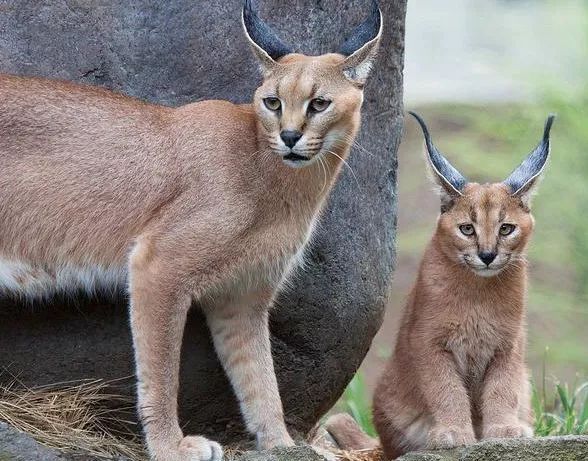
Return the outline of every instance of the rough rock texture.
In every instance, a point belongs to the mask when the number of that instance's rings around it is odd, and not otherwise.
[[[26,434],[18,431],[4,423],[0,422],[0,461],[132,461],[121,457],[109,459],[95,457],[86,455],[82,452],[70,453],[63,452],[42,446]],[[287,448],[279,448],[264,452],[248,452],[235,456],[225,456],[226,461],[327,461],[308,446]]]
[[[13,429],[4,423],[0,423],[0,461],[10,461],[14,460],[23,461],[38,461],[42,460],[51,461],[57,461],[63,459],[58,452],[46,448],[41,446],[28,436]]]
[[[584,461],[588,460],[588,436],[565,436],[561,437],[550,437],[525,439],[498,439],[484,441],[471,446],[453,450],[434,452],[410,453],[397,459],[397,461]]]
[[[406,0],[381,1],[385,24],[384,47],[366,92],[363,129],[359,141],[363,148],[354,150],[350,163],[356,178],[346,169],[332,196],[309,256],[309,268],[297,278],[294,290],[281,296],[272,317],[273,345],[281,391],[290,425],[304,432],[335,402],[362,360],[381,321],[394,260],[396,157],[402,126],[402,72]],[[100,85],[158,103],[176,105],[202,99],[223,98],[238,102],[249,101],[260,77],[240,28],[240,0],[209,2],[202,0],[100,0],[59,0],[48,2],[7,0],[0,2],[0,70],[12,73],[53,77]],[[119,378],[133,374],[131,343],[127,326],[125,299],[113,303],[59,300],[48,307],[4,302],[0,308],[0,368],[7,368],[29,386],[83,378]],[[181,410],[182,421],[188,432],[213,432],[217,438],[240,429],[240,417],[230,387],[217,361],[200,314],[195,310],[190,317],[183,350]],[[262,0],[262,14],[288,42],[308,53],[331,52],[369,11],[369,0]],[[130,384],[123,391],[133,392]]]
[[[468,447],[452,450],[409,453],[397,459],[397,461],[584,461],[588,460],[588,436],[565,436],[528,439],[500,439],[484,441]],[[100,461],[96,458],[79,453],[64,453],[41,446],[30,437],[0,422],[0,461]],[[265,452],[249,452],[233,457],[227,455],[227,461],[326,461],[326,458],[318,454],[308,446],[280,448]],[[110,461],[130,461],[123,458],[117,458]]]
[[[85,455],[82,453],[73,453],[69,454],[47,448],[39,444],[29,436],[12,428],[4,423],[0,422],[0,461],[93,461],[100,461],[101,459]],[[129,461],[123,458],[116,458],[111,461]]]
[[[317,453],[311,448],[307,446],[301,446],[303,447],[279,448],[270,451],[262,452],[248,452],[239,456],[231,461],[326,461],[325,458]]]

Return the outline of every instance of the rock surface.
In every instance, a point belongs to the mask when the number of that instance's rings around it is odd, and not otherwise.
[[[468,447],[451,450],[409,453],[397,459],[397,461],[584,461],[588,460],[588,436],[564,436],[527,439],[501,439],[484,441]],[[99,459],[79,453],[65,453],[41,446],[29,436],[16,430],[5,424],[0,422],[0,461],[99,461]],[[326,461],[326,459],[307,446],[280,448],[265,452],[249,452],[236,456],[226,456],[227,461]],[[130,461],[124,458],[117,458],[109,461]]]
[[[309,268],[296,278],[294,289],[282,295],[272,316],[273,347],[279,381],[289,425],[304,433],[333,405],[361,362],[381,321],[393,266],[396,217],[396,153],[402,130],[402,73],[406,0],[381,1],[385,26],[383,49],[366,92],[362,131],[358,141],[364,148],[354,150],[350,163],[355,175],[345,169],[330,201],[309,254]],[[173,0],[162,2],[147,0],[71,0],[40,3],[34,0],[2,1],[0,20],[0,71],[52,77],[99,85],[154,102],[177,105],[203,99],[221,98],[239,102],[249,101],[260,77],[240,27],[241,0],[210,2],[202,0]],[[57,300],[51,307],[4,302],[0,306],[0,369],[7,368],[28,386],[86,378],[116,379],[134,374],[125,299],[114,302]],[[218,440],[241,432],[240,416],[233,394],[216,357],[201,316],[196,309],[191,313],[184,340],[180,410],[186,432],[212,432]],[[299,0],[291,2],[261,0],[262,15],[289,42],[307,53],[331,52],[369,11],[369,0]],[[121,392],[133,392],[132,378]]]
[[[471,446],[453,450],[410,453],[397,459],[397,461],[584,461],[588,460],[588,436],[563,436],[561,437],[527,438],[519,439],[499,439],[483,441]]]
[[[85,455],[82,453],[65,453],[45,447],[39,444],[28,435],[18,431],[4,423],[0,422],[0,461],[100,461],[105,459]],[[110,461],[130,461],[124,458],[115,458]]]
[[[317,453],[311,448],[307,446],[301,446],[303,447],[279,448],[270,451],[262,452],[247,452],[229,461],[326,461],[325,458]]]

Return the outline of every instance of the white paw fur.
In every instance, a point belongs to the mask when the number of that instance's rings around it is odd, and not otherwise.
[[[217,443],[200,436],[185,436],[176,447],[160,447],[152,452],[153,459],[157,461],[222,461],[223,457],[223,448]]]

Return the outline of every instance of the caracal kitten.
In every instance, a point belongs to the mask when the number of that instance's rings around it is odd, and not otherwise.
[[[219,461],[222,457],[221,446],[200,436],[183,436],[177,416],[178,379],[182,336],[187,313],[194,300],[203,309],[220,360],[232,384],[248,429],[256,438],[260,450],[293,443],[286,427],[271,354],[268,318],[274,296],[303,251],[325,199],[340,170],[359,128],[363,91],[381,36],[382,16],[375,2],[369,18],[358,27],[336,53],[314,56],[299,55],[273,34],[247,0],[241,16],[246,35],[260,64],[263,79],[250,104],[236,105],[226,101],[202,101],[176,108],[153,105],[97,88],[36,78],[0,76],[0,293],[42,298],[56,293],[129,284],[131,325],[136,359],[138,406],[151,459],[159,461]]]
[[[419,122],[424,133],[427,156],[433,179],[440,189],[441,211],[435,232],[425,251],[416,282],[409,296],[398,335],[395,349],[376,388],[374,396],[374,421],[386,459],[391,460],[409,451],[424,449],[446,448],[473,443],[478,439],[497,437],[524,437],[533,435],[528,372],[525,365],[527,269],[524,254],[533,230],[534,220],[530,212],[530,202],[548,158],[550,147],[549,135],[554,117],[548,117],[541,143],[505,181],[491,184],[470,183],[455,169],[433,144],[425,123],[417,114],[411,113]],[[378,442],[367,437],[347,416],[337,415],[328,421],[327,428],[344,448],[373,448]]]

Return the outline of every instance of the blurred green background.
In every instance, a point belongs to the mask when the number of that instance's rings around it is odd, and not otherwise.
[[[405,80],[405,107],[421,114],[429,124],[435,143],[465,176],[478,183],[503,180],[539,142],[546,116],[551,112],[558,114],[552,133],[552,156],[533,206],[537,227],[529,249],[530,285],[528,309],[528,361],[542,406],[536,411],[563,412],[565,399],[577,393],[576,412],[585,412],[583,428],[578,426],[575,431],[588,431],[587,388],[582,386],[588,377],[588,0],[452,0],[446,1],[420,0],[409,2],[407,22]],[[399,153],[399,218],[397,267],[386,318],[360,371],[360,379],[355,379],[337,408],[350,411],[365,420],[374,384],[393,348],[400,315],[413,282],[424,247],[433,232],[440,205],[426,176],[422,152],[422,136],[413,118],[406,117],[405,134]]]

